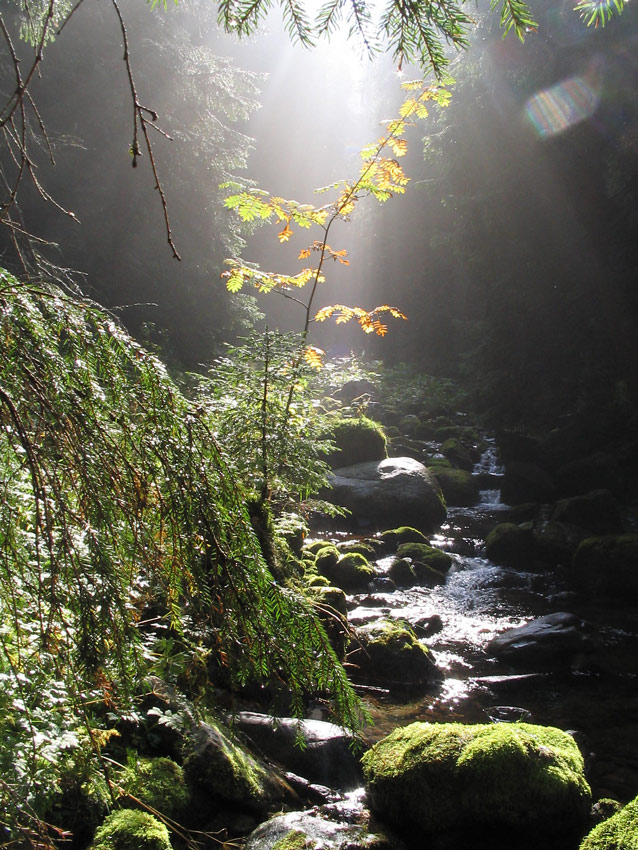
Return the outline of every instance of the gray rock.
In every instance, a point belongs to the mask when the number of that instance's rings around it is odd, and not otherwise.
[[[269,715],[252,712],[239,712],[234,719],[234,726],[246,735],[264,754],[292,772],[299,774],[310,781],[341,790],[349,790],[360,786],[362,777],[358,755],[352,750],[353,736],[343,728],[328,722],[310,719],[298,721],[293,718],[275,718]]]
[[[375,828],[373,833],[369,827],[369,814],[360,816],[352,823],[353,818],[340,820],[338,810],[329,816],[331,807],[327,806],[322,809],[302,812],[292,812],[274,817],[262,824],[249,836],[245,845],[245,850],[270,850],[277,845],[292,850],[399,850],[404,847],[402,843]]]
[[[446,518],[447,512],[440,487],[432,473],[420,462],[411,458],[401,457],[363,463],[335,470],[330,479],[331,489],[322,495],[333,503],[348,508],[357,519],[367,526],[387,528],[390,524],[411,525],[424,530],[430,530],[439,526]]]
[[[523,626],[511,629],[496,637],[488,644],[487,651],[501,660],[518,666],[548,669],[562,669],[571,664],[579,655],[592,653],[597,647],[589,624],[572,614],[564,612],[557,612],[534,620]]]

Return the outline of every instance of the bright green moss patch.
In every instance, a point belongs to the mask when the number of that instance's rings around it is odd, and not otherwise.
[[[567,831],[582,828],[589,810],[591,793],[584,775],[583,759],[573,739],[561,730],[521,723],[507,723],[478,725],[416,723],[398,729],[371,749],[362,759],[371,808],[379,816],[404,830],[419,829],[426,834],[489,825],[495,828],[535,829],[542,832],[551,825]]]
[[[421,543],[402,543],[397,550],[397,556],[400,558],[410,558],[414,561],[427,566],[444,574],[448,572],[453,563],[453,559],[449,554],[429,545]]]
[[[402,526],[395,528],[386,530],[380,534],[379,539],[383,542],[383,546],[386,551],[393,551],[400,545],[406,543],[419,543],[429,545],[429,540],[422,532],[417,529],[410,526]]]
[[[387,457],[386,438],[382,427],[369,418],[362,416],[354,418],[337,418],[331,425],[332,437],[337,447],[338,451],[329,454],[326,459],[328,464],[333,467],[345,467],[363,462],[381,460]]]
[[[129,764],[122,775],[121,783],[128,794],[169,817],[177,818],[186,806],[188,799],[188,793],[182,767],[169,758],[161,757],[159,758],[138,758],[134,764]]]
[[[172,850],[166,826],[147,812],[131,809],[126,809],[115,812],[106,818],[95,834],[90,850]]]
[[[599,824],[585,837],[580,846],[580,850],[638,850],[638,798],[636,798],[607,820]]]
[[[302,830],[291,830],[291,831],[274,843],[271,850],[305,850],[307,843],[307,836]]]

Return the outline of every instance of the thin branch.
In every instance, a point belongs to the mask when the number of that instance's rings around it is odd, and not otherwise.
[[[133,158],[132,167],[137,167],[138,159],[141,155],[139,136],[140,130],[143,137],[155,182],[155,187],[159,194],[164,218],[167,240],[175,259],[181,260],[173,240],[167,201],[158,170],[148,130],[148,125],[168,138],[171,138],[155,125],[158,117],[155,111],[144,106],[139,101],[130,58],[128,35],[123,17],[120,9],[117,0],[111,0],[119,21],[123,42],[124,50],[123,61],[125,62],[133,106],[133,136],[130,150]]]

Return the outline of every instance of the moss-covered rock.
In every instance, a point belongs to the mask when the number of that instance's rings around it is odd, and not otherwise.
[[[308,553],[313,555],[316,557],[320,550],[332,544],[325,540],[317,540],[304,546],[302,554],[304,555]]]
[[[171,818],[179,820],[188,803],[189,795],[182,767],[174,761],[166,757],[150,758],[139,757],[133,762],[129,763],[123,772],[120,782],[129,796]]]
[[[537,562],[537,543],[531,525],[517,525],[513,523],[501,523],[492,530],[485,541],[485,549],[487,558],[497,564],[518,569],[529,569],[535,566]]]
[[[98,829],[89,850],[171,850],[168,831],[165,825],[147,812],[131,809],[124,809],[109,815]]]
[[[410,559],[401,558],[393,561],[388,571],[388,575],[397,587],[409,587],[418,584],[419,580],[415,570]]]
[[[382,543],[383,551],[387,552],[396,551],[399,545],[406,543],[421,543],[429,545],[429,539],[419,530],[411,526],[399,526],[399,527],[383,531],[378,538]]]
[[[349,659],[353,666],[352,678],[356,681],[384,685],[392,690],[423,689],[442,678],[442,674],[436,665],[432,652],[425,646],[419,642],[413,629],[405,622],[398,620],[380,620],[366,625],[357,630],[356,640],[351,645]]]
[[[273,802],[284,797],[284,790],[279,784],[273,772],[268,770],[246,749],[227,735],[220,724],[200,723],[191,733],[185,745],[184,772],[190,784],[213,802],[240,805],[247,810],[262,814],[267,811]]]
[[[582,541],[575,552],[571,569],[574,585],[580,590],[588,594],[601,594],[607,597],[627,598],[627,594],[635,594],[638,590],[638,534],[626,534],[600,537],[591,537]]]
[[[360,541],[352,540],[348,541],[343,541],[336,544],[338,551],[343,554],[352,553],[357,553],[369,558],[375,556],[375,547],[369,542],[361,540]]]
[[[337,451],[330,453],[326,458],[327,463],[334,468],[348,466],[369,461],[383,460],[387,455],[386,438],[381,425],[364,416],[352,418],[338,418],[331,424],[332,438],[337,446]]]
[[[449,460],[455,468],[462,469],[468,471],[472,471],[474,463],[470,450],[459,440],[455,438],[449,438],[442,444],[441,449],[442,454]]]
[[[315,566],[318,573],[324,575],[328,576],[329,572],[334,568],[340,556],[340,554],[335,545],[331,544],[324,544],[316,553],[315,562]]]
[[[614,496],[607,490],[597,490],[586,494],[563,499],[557,502],[551,515],[554,521],[575,525],[587,532],[594,535],[616,534],[622,532],[622,525],[619,506]]]
[[[374,576],[374,570],[364,555],[354,552],[338,555],[335,561],[332,557],[323,557],[323,549],[317,557],[317,570],[337,587],[350,591],[363,590]]]
[[[451,555],[427,544],[419,543],[402,543],[397,550],[397,556],[400,558],[410,558],[415,565],[420,564],[424,565],[433,569],[444,575],[448,572],[452,565],[453,560]]]
[[[636,850],[638,846],[638,797],[625,806],[621,810],[593,828],[589,834],[581,842],[579,850]]]
[[[479,498],[479,489],[477,481],[470,472],[464,469],[449,469],[430,465],[435,477],[441,488],[448,506],[470,506],[476,504]]]
[[[433,724],[419,722],[396,730],[373,747],[362,759],[370,806],[373,812],[405,834],[422,838],[480,830],[489,835],[489,846],[513,846],[511,831],[516,830],[543,835],[546,831],[582,834],[591,802],[591,793],[584,775],[583,759],[573,739],[561,730],[521,723],[503,723],[483,725]]]

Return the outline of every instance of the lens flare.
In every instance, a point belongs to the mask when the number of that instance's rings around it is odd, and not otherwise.
[[[537,134],[542,138],[558,134],[583,121],[592,116],[598,105],[600,98],[599,91],[585,77],[576,75],[563,81],[532,96],[525,105],[525,113]]]

